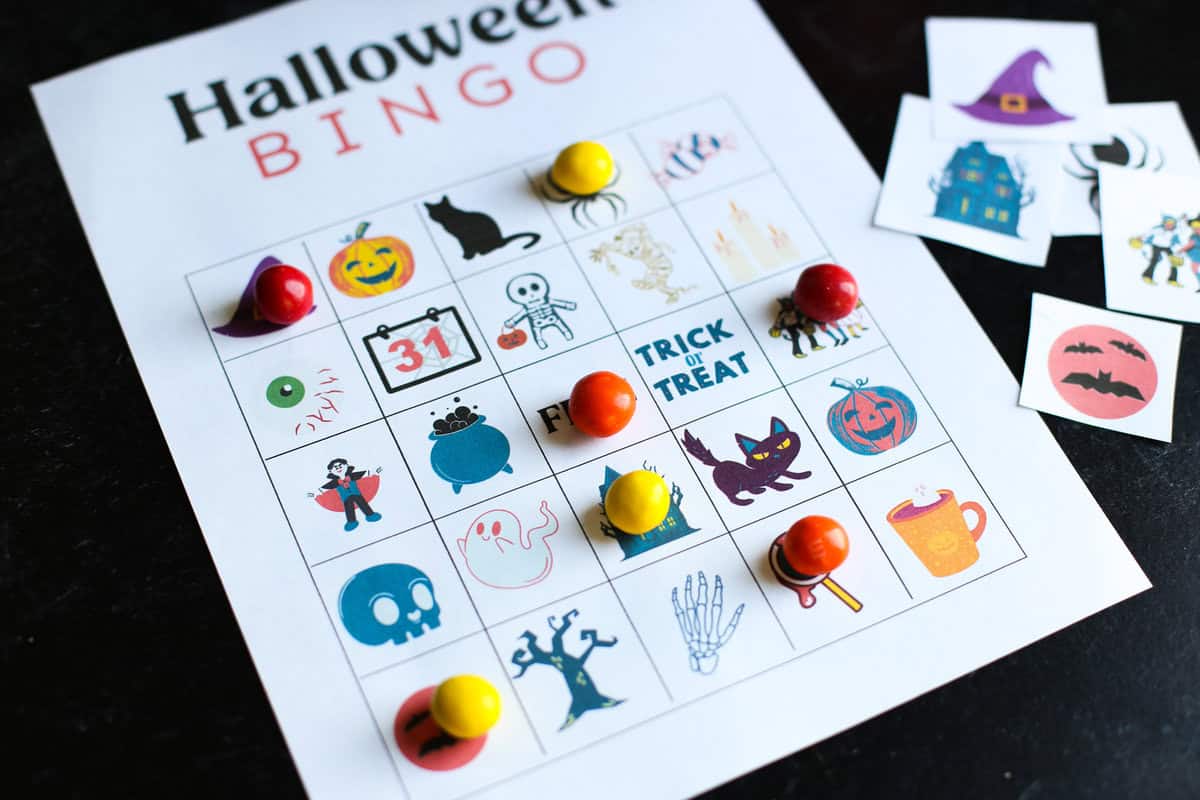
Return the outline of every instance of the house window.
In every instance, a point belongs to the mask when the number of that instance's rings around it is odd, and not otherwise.
[[[1000,172],[996,174],[996,179],[1001,182],[1007,182],[1009,179],[1009,175],[1005,172]]]
[[[985,210],[984,215],[985,219],[991,220],[996,217],[996,210],[993,206],[988,206]]]
[[[963,197],[960,204],[960,216],[965,216],[967,212],[969,205],[969,198]]]
[[[1010,192],[1009,188],[1005,186],[995,186],[995,192],[998,197],[1004,198],[1009,196]]]
[[[1007,222],[1009,219],[1009,212],[1006,210],[1000,210],[998,216],[998,220],[1001,222]]]
[[[980,172],[972,169],[964,170],[964,179],[969,182],[979,182],[981,178]]]
[[[973,167],[978,167],[982,166],[982,161],[978,158],[973,157],[968,159],[968,164]]]

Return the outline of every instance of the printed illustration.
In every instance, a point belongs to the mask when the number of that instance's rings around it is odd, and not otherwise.
[[[1187,252],[1193,262],[1194,275],[1200,267],[1200,225],[1200,221],[1191,220],[1191,226],[1197,235],[1186,233],[1180,226],[1180,219],[1186,219],[1186,215],[1174,216],[1162,214],[1158,224],[1129,239],[1130,248],[1141,251],[1147,262],[1147,267],[1142,273],[1142,279],[1146,284],[1157,285],[1155,278],[1158,265],[1165,257],[1169,271],[1167,285],[1178,288],[1184,287],[1178,279],[1178,271],[1184,262],[1183,253]]]
[[[868,387],[868,379],[859,379],[854,382],[839,378],[832,381],[831,386],[845,390],[847,394],[831,406],[827,415],[828,428],[839,443],[851,452],[863,455],[874,455],[890,450],[906,441],[915,431],[917,423],[917,410],[911,399],[901,391],[887,386]]]
[[[1200,285],[1200,213],[1187,220],[1189,230],[1185,232],[1186,238],[1180,246],[1178,254],[1185,256],[1190,263],[1191,272],[1196,281]],[[1196,292],[1200,293],[1200,288],[1197,288]]]
[[[504,237],[498,224],[488,215],[482,212],[461,210],[453,205],[446,194],[436,203],[424,203],[429,217],[457,240],[462,250],[462,259],[469,260],[478,255],[485,255],[522,239],[527,240],[522,249],[530,249],[540,241],[540,234],[533,232],[522,232]]]
[[[298,436],[317,431],[319,427],[334,421],[340,412],[338,405],[344,392],[339,386],[339,380],[332,368],[321,368],[313,371],[307,389],[304,382],[292,375],[282,375],[271,380],[264,391],[269,404],[277,409],[290,412],[289,424],[293,425],[293,434]]]
[[[469,525],[465,536],[455,541],[472,576],[481,583],[497,589],[517,589],[537,584],[546,578],[553,568],[554,558],[549,539],[559,531],[559,519],[550,509],[547,501],[542,500],[539,509],[542,519],[541,524],[525,532],[517,515],[506,509],[494,509],[483,512]]]
[[[558,311],[574,311],[578,305],[573,301],[563,300],[550,297],[550,287],[545,277],[536,273],[524,273],[513,277],[506,285],[506,293],[509,300],[521,307],[520,311],[504,321],[503,326],[506,330],[514,330],[523,322],[528,322],[533,340],[540,350],[549,346],[544,332],[552,327],[568,341],[573,340],[573,333]],[[515,344],[506,349],[520,345]]]
[[[811,608],[818,602],[813,590],[819,586],[825,588],[852,611],[857,613],[862,610],[863,604],[831,577],[829,572],[812,575],[801,572],[788,563],[783,547],[786,531],[775,538],[768,552],[768,563],[774,576],[779,583],[795,593],[801,607],[805,609]]]
[[[712,597],[710,602],[708,584],[704,571],[699,571],[697,578],[697,588],[694,594],[692,575],[687,575],[684,586],[684,601],[681,607],[677,588],[672,588],[671,597],[674,613],[689,654],[689,669],[693,672],[706,675],[711,674],[717,669],[719,658],[718,650],[729,642],[736,630],[744,609],[744,603],[737,606],[732,616],[723,627],[721,617],[723,612],[724,592],[723,581],[719,574],[715,576]]]
[[[1052,382],[1062,399],[1079,412],[1103,419],[1119,419],[1135,414],[1147,405],[1154,396],[1158,381],[1157,367],[1147,348],[1126,333],[1110,327],[1095,325],[1084,325],[1069,329],[1060,335],[1051,347],[1047,365]]]
[[[433,584],[425,573],[413,566],[401,563],[383,563],[364,569],[349,579],[340,592],[338,603],[340,617],[344,626],[353,638],[366,645],[377,646],[388,642],[401,645],[439,627],[441,610],[436,601]]]
[[[348,297],[363,298],[381,295],[403,287],[413,277],[415,266],[412,251],[406,242],[392,236],[364,237],[370,222],[362,222],[356,227],[353,236],[344,237],[341,241],[346,244],[331,260],[329,266],[330,281],[337,290]]]
[[[485,424],[486,418],[464,405],[458,405],[454,410],[433,422],[433,430],[428,437],[434,444],[430,453],[431,466],[437,475],[451,484],[455,494],[460,493],[464,485],[482,482],[502,472],[512,473],[513,469],[509,464],[510,447],[508,439],[499,429]],[[459,403],[461,398],[455,397],[452,402]]]
[[[659,546],[686,536],[699,530],[690,526],[681,508],[683,497],[682,489],[675,483],[671,482],[669,506],[667,515],[659,526],[643,534],[631,534],[613,525],[606,515],[600,524],[600,529],[605,536],[616,540],[624,555],[623,560],[633,557]],[[605,466],[604,482],[598,487],[600,498],[600,510],[604,514],[604,500],[611,485],[622,475],[610,466]],[[643,464],[644,469],[657,472],[652,467]]]
[[[952,489],[939,489],[934,492],[922,485],[917,487],[912,496],[893,507],[887,514],[887,521],[933,577],[946,577],[963,571],[975,563],[980,555],[977,543],[984,532],[987,520],[986,512],[978,502],[970,501],[959,503]],[[976,515],[974,526],[968,526],[964,514],[969,511]]]
[[[1088,145],[1069,144],[1069,150],[1078,167],[1078,171],[1069,164],[1063,166],[1063,170],[1072,177],[1089,184],[1089,203],[1095,213],[1099,216],[1099,163],[1105,163],[1137,170],[1160,171],[1166,163],[1162,148],[1152,146],[1138,132],[1130,130],[1126,137],[1137,144],[1132,152],[1129,144],[1117,134],[1112,134],[1110,141],[1102,144]]]
[[[957,149],[937,179],[930,178],[929,187],[937,197],[933,216],[1018,238],[1020,210],[1036,200],[1036,190],[1028,185],[1023,165],[1015,158],[1012,167],[1004,156],[990,153],[983,142],[975,141]]]
[[[769,436],[762,440],[756,440],[739,433],[733,435],[744,456],[744,463],[730,460],[718,460],[702,442],[684,429],[682,443],[688,454],[705,465],[713,468],[712,477],[714,485],[734,504],[743,506],[753,504],[754,498],[744,498],[737,496],[744,491],[754,495],[762,494],[768,488],[778,491],[793,489],[793,484],[783,482],[781,478],[800,480],[810,478],[811,471],[794,472],[787,470],[799,454],[801,440],[780,418],[771,417]]]
[[[382,468],[376,468],[374,473],[357,469],[344,458],[334,458],[327,466],[327,482],[321,485],[319,491],[310,495],[322,508],[345,515],[344,530],[348,532],[356,529],[359,524],[356,518],[356,510],[361,511],[366,522],[378,522],[383,516],[371,507],[370,502],[376,495],[379,487]]]
[[[612,256],[616,255],[641,263],[644,268],[643,275],[630,281],[630,286],[641,291],[657,292],[664,295],[666,304],[676,303],[681,295],[696,288],[695,286],[670,286],[670,279],[674,266],[668,254],[673,251],[669,244],[655,240],[644,221],[621,228],[610,240],[591,250],[590,257],[593,262],[603,262],[612,274],[620,276],[620,271]]]
[[[408,697],[398,709],[393,725],[393,734],[399,750],[408,761],[422,768],[435,771],[448,771],[462,767],[474,760],[483,749],[487,741],[487,735],[466,739],[460,739],[444,731],[434,719],[431,711],[432,699],[437,686],[431,685],[421,689]]]
[[[721,136],[705,133],[693,132],[676,141],[661,143],[662,169],[653,175],[658,184],[665,188],[672,182],[690,178],[702,172],[706,162],[721,153],[737,149],[735,139],[732,133]]]
[[[520,635],[526,643],[512,654],[512,663],[520,668],[514,679],[519,679],[535,664],[548,666],[560,672],[570,695],[571,701],[564,720],[558,730],[562,731],[574,724],[581,716],[589,711],[613,707],[625,701],[606,696],[599,689],[584,666],[595,648],[606,648],[616,646],[617,638],[601,639],[595,629],[580,630],[579,640],[588,644],[578,657],[567,653],[563,637],[579,613],[577,609],[572,609],[562,616],[561,623],[556,624],[554,615],[547,618],[547,624],[553,632],[550,651],[542,650],[538,645],[538,636],[528,629]]]
[[[954,107],[977,119],[995,123],[1032,126],[1041,126],[1074,119],[1072,115],[1061,113],[1050,105],[1037,88],[1035,80],[1035,70],[1040,64],[1052,69],[1049,61],[1041,51],[1032,49],[1021,54],[995,79],[991,85],[975,102],[967,104],[954,103]]]
[[[806,358],[809,354],[825,350],[826,346],[819,343],[816,335],[819,331],[829,337],[832,346],[836,347],[848,344],[851,338],[859,338],[869,329],[864,324],[865,317],[863,302],[859,300],[854,310],[844,318],[831,322],[819,322],[808,317],[797,310],[792,295],[777,298],[778,309],[775,320],[767,332],[773,338],[782,338],[790,342],[792,355],[796,358]],[[810,353],[803,353],[801,337],[807,340]]]
[[[227,336],[237,338],[253,337],[282,330],[288,326],[268,321],[259,315],[254,298],[255,285],[260,275],[268,269],[283,264],[280,260],[272,256],[267,256],[261,260],[251,274],[244,288],[234,312],[228,323],[212,328],[212,332]],[[315,303],[308,313],[312,314],[316,309]]]
[[[758,273],[755,264],[764,271],[769,271],[784,264],[796,263],[802,259],[786,231],[771,224],[765,225],[765,233],[751,217],[750,213],[734,201],[730,200],[729,224],[737,239],[726,237],[721,229],[717,230],[713,246],[720,260],[735,281],[740,282],[752,280]]]
[[[616,223],[628,210],[627,203],[622,195],[613,190],[622,175],[619,165],[614,163],[613,175],[606,185],[598,191],[590,194],[579,194],[571,191],[556,183],[548,171],[540,187],[542,196],[547,200],[554,203],[569,206],[572,219],[579,228],[596,227],[603,223],[597,221],[592,212],[594,208],[606,207],[611,214],[611,223]]]
[[[480,362],[481,354],[471,337],[456,307],[449,306],[440,309],[429,308],[424,315],[392,326],[379,325],[374,332],[363,337],[363,342],[386,391],[392,394]]]

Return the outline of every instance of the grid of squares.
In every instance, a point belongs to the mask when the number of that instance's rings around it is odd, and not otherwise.
[[[318,310],[302,327],[231,342],[213,334],[214,347],[335,629],[408,792],[418,797],[465,794],[482,788],[491,757],[447,773],[431,773],[408,762],[391,739],[396,707],[430,675],[474,671],[493,677],[506,702],[504,762],[512,775],[795,658],[1023,558],[1023,552],[865,305],[837,325],[814,325],[793,312],[786,301],[801,269],[832,257],[728,100],[716,97],[602,138],[623,168],[614,186],[587,202],[563,197],[544,181],[550,157],[505,169],[187,276],[202,319],[211,330],[223,322],[231,287],[271,254],[318,276]],[[773,540],[797,517],[819,513],[842,521],[854,544],[849,560],[826,580],[803,588],[776,581],[769,559]],[[566,398],[575,379],[600,367],[631,378],[640,400],[632,424],[609,440],[583,438],[571,425]],[[643,538],[621,533],[605,517],[600,499],[612,478],[639,467],[655,470],[671,485],[673,502],[665,527]],[[583,646],[601,698],[584,724],[562,724],[563,679],[536,659],[557,631],[573,653]],[[409,586],[380,606],[356,606],[356,584],[375,580]],[[690,606],[725,604],[714,646],[694,629]],[[886,406],[894,427],[878,431],[863,420]],[[783,471],[754,473],[755,453]]]

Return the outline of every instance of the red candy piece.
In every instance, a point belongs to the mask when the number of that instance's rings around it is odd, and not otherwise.
[[[828,517],[814,515],[804,517],[792,525],[784,536],[782,544],[784,557],[788,565],[798,572],[808,575],[823,575],[835,569],[845,561],[849,552],[849,537],[838,521]]]
[[[625,427],[633,416],[636,406],[636,396],[631,386],[624,378],[611,372],[601,371],[589,374],[577,382],[570,396],[568,408],[571,419],[577,429],[590,436],[603,437],[614,435]]]
[[[809,267],[801,273],[793,293],[794,306],[804,315],[819,322],[833,322],[850,314],[857,307],[859,292],[856,280],[848,270],[835,264],[828,263]]]
[[[290,325],[303,319],[313,307],[313,288],[310,278],[302,271],[290,265],[282,264],[268,268],[260,274],[254,286],[254,299],[259,315],[270,322],[282,325]]]

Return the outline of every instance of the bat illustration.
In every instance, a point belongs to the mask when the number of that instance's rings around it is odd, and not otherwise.
[[[419,749],[418,756],[423,757],[435,751],[456,745],[460,740],[447,733],[443,732],[428,739],[422,743]]]
[[[1120,381],[1113,381],[1111,372],[1098,371],[1095,376],[1084,372],[1072,372],[1060,381],[1065,384],[1074,384],[1088,390],[1093,390],[1100,394],[1109,394],[1119,397],[1132,397],[1142,401],[1146,400],[1138,388],[1126,382]]]
[[[1091,345],[1081,340],[1079,343],[1066,346],[1062,352],[1093,353],[1100,353],[1104,351],[1098,346]]]
[[[1134,343],[1130,342],[1125,342],[1117,340],[1110,340],[1109,343],[1127,354],[1145,361],[1146,357],[1145,353],[1138,349]]]

